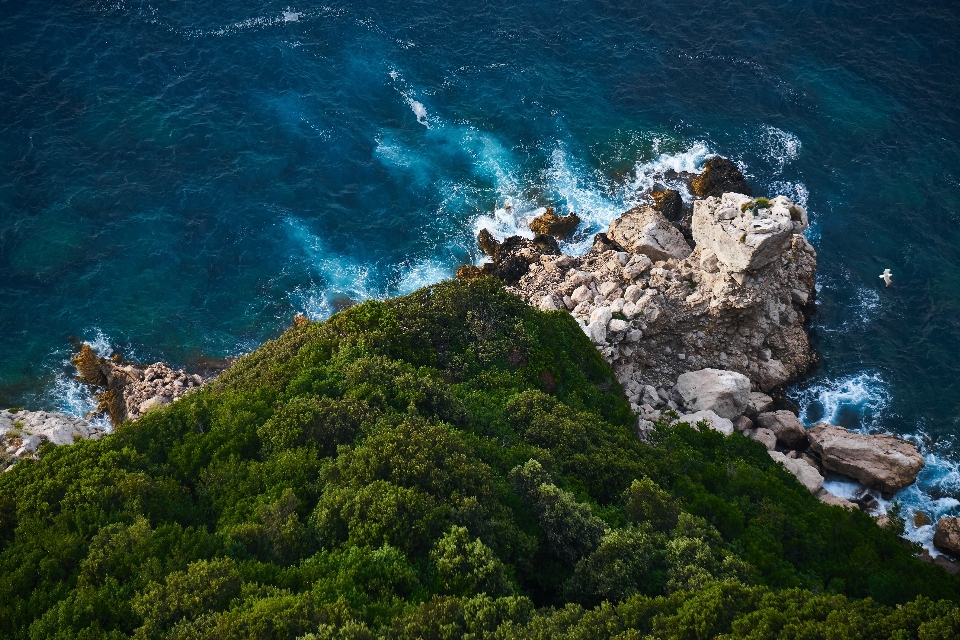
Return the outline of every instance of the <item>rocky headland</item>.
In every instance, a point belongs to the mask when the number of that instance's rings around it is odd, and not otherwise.
[[[592,248],[582,256],[563,255],[556,239],[570,233],[578,218],[557,216],[552,209],[530,223],[533,239],[514,236],[499,242],[486,230],[480,232],[480,245],[492,260],[480,267],[462,267],[457,276],[468,278],[492,275],[503,280],[509,289],[540,309],[570,312],[616,373],[638,418],[638,435],[643,439],[658,420],[699,423],[729,435],[736,430],[765,445],[770,455],[824,502],[845,507],[871,509],[869,499],[857,504],[823,489],[827,473],[840,473],[888,496],[914,482],[925,462],[913,443],[889,436],[856,434],[838,426],[823,424],[805,430],[785,394],[786,385],[809,376],[819,364],[804,326],[815,311],[816,252],[803,234],[809,225],[806,209],[785,196],[755,197],[734,163],[717,157],[689,182],[696,199],[686,206],[676,191],[656,190],[650,194],[651,203],[631,209],[612,221],[606,233],[596,234]]]
[[[836,425],[820,424],[805,430],[785,395],[785,385],[808,376],[819,363],[804,326],[814,311],[816,252],[803,235],[809,223],[805,209],[785,196],[755,198],[735,164],[716,157],[689,183],[696,200],[685,206],[677,190],[653,190],[649,204],[626,211],[595,237],[592,249],[580,257],[561,253],[557,239],[569,236],[581,221],[575,214],[560,216],[551,208],[530,223],[533,239],[515,236],[499,241],[486,229],[477,237],[483,251],[493,259],[481,267],[463,266],[456,275],[464,280],[491,274],[536,308],[570,312],[613,369],[637,416],[638,437],[645,438],[656,422],[686,422],[730,434],[736,430],[764,445],[772,457],[824,502],[848,508],[871,508],[831,494],[822,486],[828,472],[843,474],[887,496],[914,482],[925,462],[913,444],[890,436],[856,434]],[[82,345],[73,360],[81,381],[96,388],[97,408],[115,427],[165,405],[204,385],[216,372],[201,376],[156,363],[145,366],[97,355],[89,345]],[[36,457],[40,443],[66,444],[103,433],[84,420],[58,413],[0,411],[0,430],[5,446],[4,468],[25,457]],[[940,521],[936,547],[960,556],[960,524]]]

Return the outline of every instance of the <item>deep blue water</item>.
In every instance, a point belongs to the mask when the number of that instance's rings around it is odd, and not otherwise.
[[[665,168],[695,170],[714,152],[739,162],[758,193],[785,193],[806,202],[813,218],[810,237],[819,251],[819,312],[812,331],[824,363],[816,377],[794,390],[809,423],[823,416],[850,426],[917,436],[932,461],[920,485],[935,497],[960,495],[960,262],[960,9],[955,2],[612,2],[558,1],[479,3],[392,1],[346,3],[162,2],[0,2],[0,404],[88,411],[90,397],[70,380],[68,336],[74,335],[141,360],[187,365],[198,357],[241,354],[280,332],[298,311],[324,318],[342,299],[397,295],[451,275],[459,264],[480,259],[473,234],[482,225],[509,234],[542,205],[574,210],[588,221],[570,251],[637,200]],[[952,497],[935,504],[927,497],[924,508],[941,513],[960,510]],[[885,290],[878,276],[888,266],[895,285]]]

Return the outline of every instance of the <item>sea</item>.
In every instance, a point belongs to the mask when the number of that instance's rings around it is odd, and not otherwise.
[[[162,360],[181,367],[242,354],[284,331],[298,312],[321,319],[356,301],[400,295],[452,276],[459,265],[483,261],[474,236],[483,227],[500,236],[530,233],[525,224],[549,205],[585,221],[563,249],[585,252],[593,236],[657,185],[687,190],[681,173],[697,171],[715,154],[738,163],[757,195],[788,195],[811,212],[810,240],[818,251],[817,312],[809,328],[823,365],[790,393],[807,425],[824,419],[863,432],[896,434],[916,442],[927,459],[917,483],[896,496],[907,516],[907,535],[931,549],[932,521],[960,511],[960,22],[957,0],[807,0],[680,3],[661,0],[543,0],[464,3],[441,0],[292,2],[133,0],[54,2],[0,2],[0,404],[86,415],[95,405],[89,391],[73,379],[71,339],[142,362]],[[855,498],[863,488],[831,477],[830,490]],[[894,274],[889,289],[878,276],[886,267]]]

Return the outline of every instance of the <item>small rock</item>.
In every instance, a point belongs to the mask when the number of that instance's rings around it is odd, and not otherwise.
[[[673,258],[682,260],[691,253],[691,249],[681,233],[655,209],[649,205],[632,209],[623,214],[612,222],[607,235],[613,241],[628,251],[645,255],[655,261]]]
[[[613,281],[608,281],[601,284],[598,288],[600,295],[606,297],[618,287],[618,283]]]
[[[600,321],[591,321],[584,329],[585,333],[592,342],[597,345],[603,345],[606,343],[607,333],[607,323]]]
[[[773,412],[766,412],[758,415],[757,421],[760,426],[770,430],[775,434],[777,440],[784,446],[791,449],[805,450],[808,445],[806,431],[795,414],[785,409]]]
[[[751,417],[757,417],[758,414],[768,412],[773,406],[773,402],[772,398],[764,393],[754,391],[749,394],[747,406],[745,410],[745,414]]]
[[[743,414],[734,421],[734,426],[737,431],[744,432],[753,429],[754,425],[753,421]]]
[[[798,460],[789,458],[782,453],[772,450],[768,450],[768,453],[773,460],[782,464],[789,472],[795,476],[800,483],[812,493],[820,497],[819,492],[823,491],[822,487],[824,479],[816,470]]]
[[[705,421],[712,429],[728,436],[732,434],[734,430],[732,421],[719,415],[711,410],[702,410],[680,416],[679,421],[688,423],[692,426],[697,426],[701,421]]]
[[[619,319],[614,318],[609,321],[608,328],[608,332],[614,334],[621,334],[625,333],[629,325],[626,321]]]
[[[762,428],[758,428],[752,432],[751,438],[761,443],[769,450],[775,449],[777,441],[776,435],[770,429]]]
[[[579,304],[587,301],[592,298],[592,293],[587,286],[581,285],[575,289],[570,296],[571,300],[575,303]]]
[[[829,505],[842,507],[848,510],[856,510],[858,506],[846,499],[835,495],[823,488],[822,488],[814,494],[822,502]]]
[[[643,385],[641,396],[642,403],[648,405],[652,408],[656,408],[663,405],[664,401],[662,400],[654,387],[650,385]]]
[[[605,327],[609,324],[612,318],[612,313],[609,307],[605,306],[600,306],[591,313],[590,318],[590,323],[598,322],[602,322]]]

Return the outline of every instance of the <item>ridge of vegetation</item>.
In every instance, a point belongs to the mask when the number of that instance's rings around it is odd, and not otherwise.
[[[0,477],[0,635],[17,639],[374,638],[951,638],[960,636],[960,581],[914,557],[915,551],[864,514],[822,504],[750,439],[683,425],[657,425],[649,445],[635,437],[636,420],[608,366],[568,313],[534,310],[490,278],[465,283],[445,282],[397,299],[366,302],[322,322],[297,325],[240,360],[213,383],[102,438],[65,447],[44,446],[42,460],[21,462]]]

